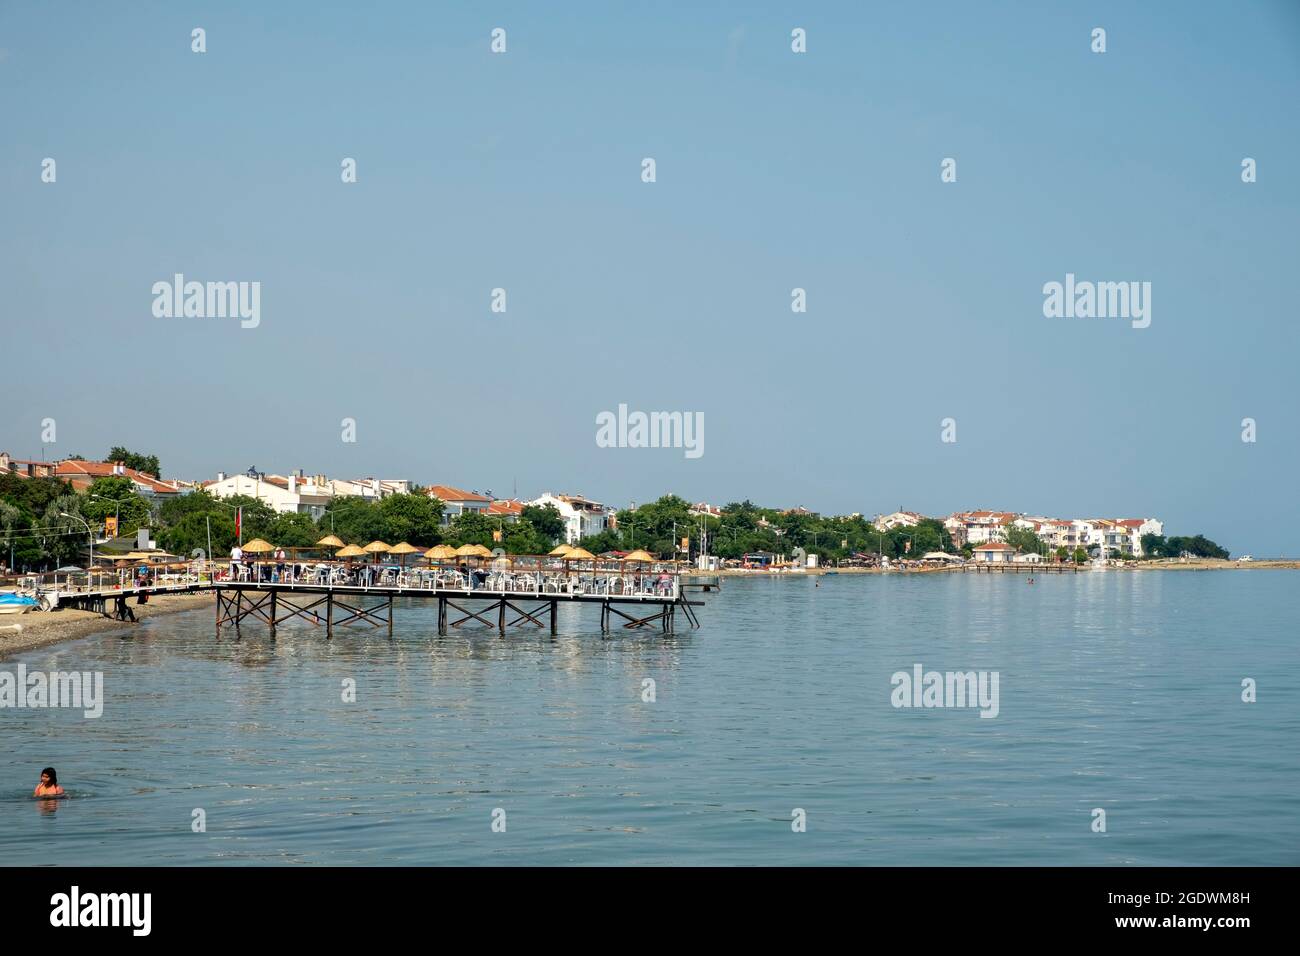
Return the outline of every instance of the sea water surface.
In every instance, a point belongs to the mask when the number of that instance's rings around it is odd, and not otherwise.
[[[699,631],[599,634],[596,608],[561,605],[559,636],[536,630],[436,634],[435,608],[411,599],[398,605],[394,639],[381,630],[336,630],[334,640],[306,622],[282,626],[273,642],[261,624],[216,634],[211,610],[152,618],[127,635],[105,634],[0,660],[0,669],[102,671],[106,701],[99,720],[69,710],[0,709],[0,864],[460,864],[1243,865],[1300,863],[1300,573],[1253,571],[1107,572],[1027,577],[953,574],[726,579],[721,593],[705,595]],[[990,720],[974,709],[908,709],[891,706],[891,675],[919,664],[927,670],[999,672],[999,713]],[[68,800],[34,801],[30,793],[46,765],[56,766]],[[1257,703],[1242,702],[1244,678],[1257,681]],[[1094,808],[1105,809],[1106,831],[1093,832]],[[343,701],[347,681],[355,681],[355,702]]]

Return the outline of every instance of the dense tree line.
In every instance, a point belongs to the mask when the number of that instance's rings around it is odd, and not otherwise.
[[[161,548],[184,557],[199,551],[220,557],[236,543],[235,512],[242,507],[242,540],[259,537],[286,548],[310,548],[325,535],[333,534],[346,543],[363,545],[377,539],[393,544],[403,540],[422,549],[438,544],[479,544],[514,554],[547,552],[564,537],[564,521],[554,507],[525,506],[521,518],[512,522],[498,516],[468,512],[444,523],[444,504],[418,490],[374,500],[357,497],[338,497],[318,520],[301,513],[278,513],[262,502],[246,496],[217,499],[201,491],[156,500],[139,496],[129,478],[97,478],[86,493],[78,494],[63,480],[0,475],[0,542],[15,567],[37,569],[84,562],[86,523],[100,530],[106,518],[118,516],[119,535],[131,535],[141,526],[152,527]],[[695,555],[706,540],[709,553],[732,559],[759,550],[788,555],[798,549],[817,554],[823,563],[864,555],[917,557],[931,551],[956,552],[952,536],[938,519],[928,518],[913,526],[880,531],[861,515],[827,517],[799,510],[784,512],[744,501],[728,503],[716,517],[692,514],[689,502],[673,494],[616,514],[616,526],[581,542],[591,552],[643,549],[659,556],[682,555],[680,540],[688,539],[688,553]],[[1170,537],[1147,535],[1142,544],[1149,557],[1175,557],[1185,552],[1201,557],[1228,558],[1228,552],[1202,536]],[[1021,551],[1047,554],[1051,550],[1030,530],[1010,528],[1006,540]],[[158,459],[115,447],[109,457],[157,475]],[[1060,549],[1059,556],[1087,560],[1081,548],[1073,556]]]

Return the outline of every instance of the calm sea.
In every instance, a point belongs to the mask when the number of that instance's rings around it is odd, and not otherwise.
[[[707,596],[699,632],[599,635],[596,608],[560,607],[560,636],[519,630],[502,639],[484,632],[436,636],[435,611],[414,601],[398,607],[395,639],[379,631],[339,631],[331,642],[309,624],[282,627],[273,643],[259,624],[217,639],[210,610],[152,619],[128,636],[102,635],[0,661],[0,669],[103,671],[106,701],[99,720],[66,710],[0,709],[0,862],[7,864],[1229,864],[1300,864],[1300,574],[1264,571],[1107,573],[1038,577],[952,575],[726,580],[722,593]],[[970,708],[894,708],[890,676],[918,664],[928,671],[997,671],[1000,712],[989,720]],[[52,807],[29,796],[45,765],[54,765],[71,796]],[[1257,703],[1242,702],[1242,679],[1257,681]],[[1105,810],[1106,833],[1093,832],[1094,807]],[[193,832],[194,810],[204,810],[206,832]],[[341,700],[347,680],[355,681],[356,702]],[[791,827],[802,809],[807,832]]]

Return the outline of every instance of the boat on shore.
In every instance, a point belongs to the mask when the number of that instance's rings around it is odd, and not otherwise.
[[[38,602],[35,598],[13,592],[0,593],[0,615],[24,613],[38,607]]]

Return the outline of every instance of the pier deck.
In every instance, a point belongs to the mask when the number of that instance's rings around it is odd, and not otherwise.
[[[142,586],[131,584],[109,587],[52,588],[45,592],[54,607],[76,607],[124,620],[135,619],[127,599],[168,594],[214,592],[216,597],[216,627],[233,626],[238,628],[250,618],[268,624],[273,635],[278,625],[296,617],[325,628],[327,638],[337,626],[355,624],[386,628],[392,635],[394,601],[400,597],[437,601],[439,635],[475,622],[504,634],[511,627],[532,625],[556,633],[559,603],[598,604],[602,633],[609,633],[616,623],[627,629],[658,626],[664,633],[675,633],[678,610],[693,630],[700,626],[694,609],[704,602],[688,600],[679,578],[674,576],[669,587],[624,588],[623,578],[580,576],[547,580],[531,577],[493,581],[498,586],[410,586],[394,583],[368,585],[330,582],[213,579],[205,574],[193,574]]]

